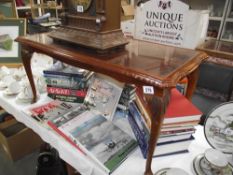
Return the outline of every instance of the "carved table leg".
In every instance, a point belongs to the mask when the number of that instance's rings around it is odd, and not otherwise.
[[[197,81],[198,80],[199,72],[199,68],[196,69],[191,73],[188,75],[187,74],[188,81],[188,85],[187,89],[186,96],[187,99],[191,99],[192,96],[195,90]]]
[[[31,58],[33,53],[25,49],[22,49],[22,60],[25,70],[27,74],[27,76],[29,80],[32,90],[33,96],[32,103],[35,103],[36,101],[37,96],[36,91],[36,89],[34,81],[32,72],[31,67]]]
[[[152,95],[144,95],[146,102],[146,109],[147,109],[149,114],[151,117],[151,132],[150,136],[149,145],[147,156],[146,167],[144,175],[153,175],[153,173],[151,167],[152,160],[154,151],[156,147],[156,144],[160,134],[160,130],[163,122],[163,120],[167,105],[168,105],[170,97],[170,89],[160,89],[161,93],[160,94]],[[140,87],[139,87],[137,88],[142,88]]]

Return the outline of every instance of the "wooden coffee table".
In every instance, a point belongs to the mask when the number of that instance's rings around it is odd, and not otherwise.
[[[191,97],[195,87],[198,75],[198,68],[202,61],[208,57],[205,53],[192,50],[166,46],[137,40],[131,39],[125,49],[114,50],[114,52],[103,55],[98,54],[91,50],[75,46],[67,43],[55,42],[46,34],[38,34],[30,36],[19,37],[15,40],[22,44],[22,60],[31,85],[34,97],[32,102],[36,102],[36,92],[35,85],[33,81],[31,66],[31,59],[33,52],[43,53],[68,64],[104,74],[108,75],[120,81],[127,83],[131,83],[138,87],[144,94],[146,101],[148,112],[151,118],[151,134],[149,142],[149,148],[145,171],[145,175],[153,175],[151,168],[152,157],[160,131],[166,109],[169,102],[170,92],[171,88],[175,87],[179,80],[186,76],[188,77],[188,82],[187,98]],[[144,87],[146,90],[142,91]]]

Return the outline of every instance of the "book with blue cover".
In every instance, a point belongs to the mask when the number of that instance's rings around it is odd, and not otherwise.
[[[188,152],[188,147],[192,140],[194,139],[191,134],[195,131],[193,130],[188,131],[186,132],[178,133],[169,131],[165,131],[162,135],[164,137],[159,137],[157,144],[156,149],[153,155],[155,157],[161,156],[183,152]],[[138,142],[141,151],[144,158],[147,158],[147,155],[149,146],[149,142],[150,132],[143,117],[140,112],[135,103],[136,102],[131,102],[129,106],[129,110],[128,119],[133,132]]]

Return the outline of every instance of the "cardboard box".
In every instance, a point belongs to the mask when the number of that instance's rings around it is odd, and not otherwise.
[[[5,151],[11,160],[15,161],[32,152],[40,146],[43,142],[39,136],[37,135],[30,129],[21,123],[20,123],[13,119],[3,123],[0,127],[0,142],[2,145]]]

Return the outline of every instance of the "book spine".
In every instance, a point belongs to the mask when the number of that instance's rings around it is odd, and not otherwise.
[[[81,73],[80,74],[78,73],[71,73],[59,71],[56,71],[44,70],[43,73],[49,75],[61,76],[68,77],[72,77],[81,78],[85,77],[85,74]]]
[[[128,116],[129,123],[137,140],[139,145],[139,147],[141,151],[144,158],[146,159],[148,150],[148,141],[147,141],[145,136],[144,138],[144,135],[139,128],[135,120],[134,121],[134,117],[130,114]]]
[[[148,136],[150,132],[150,131],[146,123],[146,122],[141,114],[139,110],[134,102],[131,102],[129,106],[129,112],[130,112],[132,116],[134,116],[136,122],[142,132],[143,134],[144,132],[144,136],[147,137],[148,137]]]
[[[53,94],[49,94],[48,92],[48,96],[53,99],[55,99],[66,102],[79,103],[83,103],[84,101],[84,97],[70,96],[63,95]]]
[[[135,101],[138,108],[146,123],[148,128],[150,129],[151,127],[151,120],[149,116],[149,114],[146,110],[141,100],[137,94],[136,95],[136,100]]]
[[[69,96],[83,97],[84,99],[85,95],[86,97],[87,91],[86,89],[79,90],[64,88],[53,87],[47,86],[47,93],[52,94],[60,95]]]
[[[69,77],[53,77],[44,75],[45,79],[45,80],[48,86],[58,87],[67,88],[76,89],[80,89],[87,88],[88,84],[88,82],[84,80],[80,79],[76,79]]]

